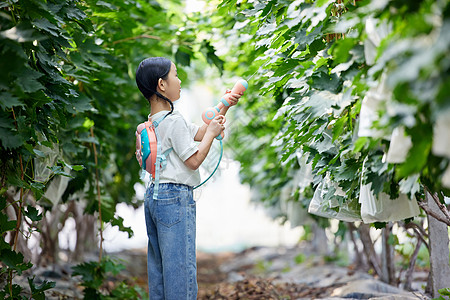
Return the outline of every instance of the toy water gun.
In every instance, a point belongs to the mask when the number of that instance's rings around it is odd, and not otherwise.
[[[208,124],[217,116],[218,116],[221,109],[226,106],[227,107],[230,105],[229,100],[231,94],[235,94],[244,93],[248,88],[248,84],[246,80],[242,79],[239,79],[235,84],[232,89],[230,93],[228,93],[224,94],[217,105],[213,107],[207,107],[202,114],[202,118],[205,123]],[[219,140],[223,139],[224,135],[223,132],[216,138]]]
[[[248,88],[248,82],[243,79],[239,79],[235,84],[232,89],[230,93],[227,93],[223,95],[219,102],[216,106],[205,109],[202,114],[202,118],[205,123],[208,124],[217,116],[218,116],[221,109],[226,106],[227,108],[230,104],[229,98],[231,94],[235,94],[244,93]],[[223,130],[222,133],[216,137],[220,142],[221,150],[219,159],[214,171],[210,174],[208,178],[198,185],[194,187],[194,189],[198,188],[210,179],[217,170],[222,158],[223,152],[223,147],[222,140],[224,136]]]

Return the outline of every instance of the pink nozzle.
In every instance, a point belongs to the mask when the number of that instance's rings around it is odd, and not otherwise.
[[[229,106],[229,100],[230,94],[243,94],[246,90],[248,88],[248,84],[246,80],[241,79],[237,81],[233,87],[230,93],[225,94],[221,99],[221,102],[218,104],[224,104],[225,106]]]
[[[244,93],[248,87],[248,82],[242,79],[241,79],[239,80],[238,80],[234,86],[231,91],[233,93]]]
[[[228,106],[230,105],[230,101],[229,100],[230,94],[243,94],[248,88],[248,84],[246,80],[243,79],[239,79],[235,84],[232,89],[230,93],[226,93],[221,99],[221,101],[216,105],[218,106],[208,108],[202,113],[202,117],[203,121],[207,124],[209,124],[214,117],[217,116],[220,111],[224,106]]]

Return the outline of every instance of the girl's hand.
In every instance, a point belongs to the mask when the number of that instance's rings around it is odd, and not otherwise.
[[[230,90],[226,90],[226,94],[230,94],[228,99],[227,99],[230,105],[229,105],[230,107],[236,105],[238,102],[240,98],[243,94],[242,92],[240,93],[233,93],[232,95]]]
[[[207,131],[213,134],[214,136],[215,137],[219,135],[225,128],[224,123],[226,122],[226,118],[222,115],[218,115],[210,122],[207,128]]]

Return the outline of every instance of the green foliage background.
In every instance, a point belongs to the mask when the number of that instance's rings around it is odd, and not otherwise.
[[[389,1],[242,1],[224,0],[218,12],[226,19],[232,9],[233,18],[220,26],[232,45],[226,59],[234,64],[229,66],[232,71],[250,79],[250,89],[245,102],[237,108],[241,125],[234,126],[233,147],[239,149],[236,155],[241,164],[241,178],[258,192],[254,200],[263,202],[269,207],[278,207],[282,187],[291,185],[300,168],[299,157],[305,159],[313,167],[313,179],[309,187],[293,188],[289,198],[306,208],[319,183],[329,180],[345,192],[345,197],[337,197],[341,207],[347,205],[357,211],[360,183],[370,183],[375,195],[383,191],[395,199],[400,192],[423,199],[423,185],[443,198],[444,194],[449,195],[449,186],[441,184],[445,171],[449,172],[449,155],[438,151],[433,151],[437,120],[450,113],[449,74],[449,1],[417,1],[413,3],[395,0]],[[361,121],[359,117],[362,101],[372,87],[378,87],[382,82],[390,93],[380,101],[372,128],[376,134],[360,137],[357,132]],[[390,136],[396,127],[404,127],[406,136],[410,137],[412,145],[403,163],[388,163],[385,158],[390,146]],[[375,30],[381,37],[378,45],[370,45],[373,33],[369,33],[365,24],[371,20]],[[335,189],[331,187],[324,196],[325,200],[335,197]],[[366,52],[372,49],[374,53],[368,56]],[[366,171],[362,174],[364,161]],[[445,140],[450,140],[448,131]],[[373,57],[369,62],[365,57]]]
[[[178,65],[179,75],[186,87],[189,83],[186,69],[195,68],[191,61],[215,65],[221,70],[223,63],[217,56],[209,41],[200,38],[198,33],[209,25],[198,15],[184,15],[181,9],[185,1],[172,1],[166,2],[133,0],[127,1],[7,0],[0,3],[0,183],[0,233],[5,237],[9,232],[9,241],[2,239],[0,243],[0,259],[7,266],[0,271],[9,275],[9,279],[31,267],[31,263],[25,263],[23,255],[15,252],[17,245],[14,237],[21,232],[22,220],[26,220],[30,231],[37,230],[45,212],[74,199],[87,208],[84,213],[93,214],[99,211],[96,184],[96,175],[98,171],[101,200],[102,221],[118,227],[132,236],[133,232],[123,225],[123,219],[115,215],[116,204],[123,202],[136,207],[141,203],[135,198],[134,184],[139,181],[139,169],[134,156],[135,126],[146,118],[150,108],[137,89],[134,80],[135,69],[141,60],[150,56],[166,56]],[[71,177],[68,186],[60,202],[53,203],[43,195],[52,181],[59,176]],[[17,217],[11,220],[5,212],[7,207],[14,207]],[[2,295],[13,295],[13,290],[11,282]],[[45,178],[34,176],[46,170],[49,175]],[[14,199],[8,195],[8,189],[20,199]]]

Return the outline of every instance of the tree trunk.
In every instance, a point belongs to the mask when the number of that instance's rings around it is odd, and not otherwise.
[[[74,209],[74,217],[76,225],[76,236],[77,234],[75,250],[72,256],[74,261],[82,261],[85,253],[94,251],[98,249],[98,239],[96,235],[97,231],[97,217],[93,215],[84,214],[83,210],[84,210],[83,206],[80,202],[76,202]]]
[[[396,285],[395,273],[394,258],[394,248],[389,243],[389,237],[391,233],[392,227],[392,223],[389,222],[386,226],[382,231],[382,274],[381,279],[382,281],[392,285]]]
[[[428,221],[429,241],[430,263],[430,272],[429,289],[433,297],[439,297],[438,290],[442,288],[447,288],[450,284],[449,280],[450,276],[449,253],[449,247],[448,226],[435,218],[429,214],[427,214]],[[426,190],[425,196],[429,209],[442,217],[445,217],[443,213],[432,198],[432,195]]]
[[[54,206],[51,211],[46,212],[42,220],[39,224],[40,228],[41,241],[41,245],[42,251],[38,259],[38,264],[41,265],[54,264],[58,263],[59,251],[59,232],[62,230],[59,227],[61,219],[63,214],[58,206]]]
[[[368,262],[372,267],[377,275],[380,277],[382,276],[382,270],[379,262],[378,257],[374,248],[373,242],[370,236],[370,226],[365,224],[361,223],[359,227],[358,226],[358,231],[360,235],[361,240],[363,244],[363,249],[366,256]]]
[[[312,242],[313,250],[322,255],[328,254],[328,240],[326,236],[325,229],[320,227],[315,223],[312,224],[313,238]]]
[[[368,270],[367,260],[365,260],[362,252],[360,252],[357,241],[357,239],[355,236],[355,232],[357,232],[357,230],[354,224],[354,223],[349,222],[348,224],[347,222],[348,229],[348,233],[353,244],[355,253],[354,262],[356,266],[356,268],[360,268],[364,270]]]
[[[409,265],[407,271],[406,271],[404,287],[405,290],[411,291],[412,289],[411,284],[412,286],[412,276],[414,271],[415,265],[420,249],[421,246],[423,242],[420,238],[417,238],[417,244],[415,249],[410,259]]]
[[[4,240],[6,241],[8,240],[12,248],[15,240],[16,242],[15,248],[17,252],[21,252],[24,256],[24,261],[32,261],[33,256],[32,252],[29,248],[28,243],[28,239],[21,233],[27,231],[24,225],[24,217],[20,225],[20,232],[11,231],[4,235]],[[17,222],[18,214],[19,207],[16,202],[19,198],[19,193],[13,188],[9,188],[7,192],[6,191],[7,200],[11,205],[7,206],[4,211],[8,217],[8,220]],[[25,193],[23,202],[28,197],[28,193]],[[19,234],[16,241],[16,234]]]

